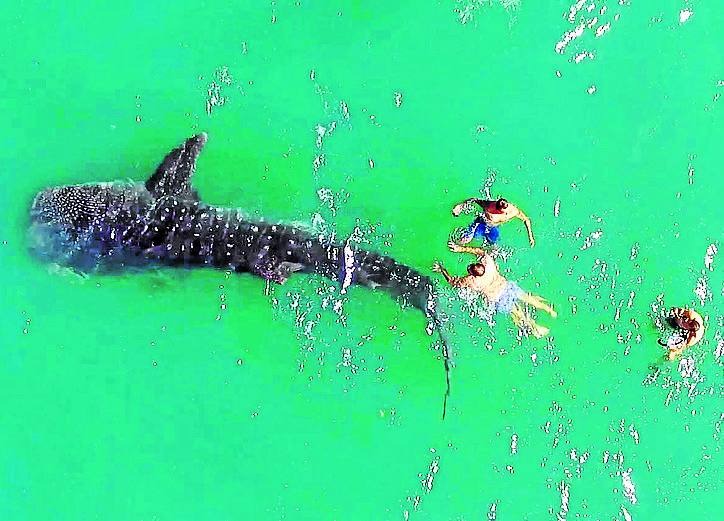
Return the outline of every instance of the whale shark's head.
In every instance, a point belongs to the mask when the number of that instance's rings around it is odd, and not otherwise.
[[[152,206],[155,199],[167,195],[185,198],[197,198],[190,184],[190,179],[195,169],[196,159],[206,141],[206,134],[200,134],[191,138],[168,154],[152,176],[145,183],[111,182],[72,185],[48,188],[38,193],[33,200],[30,210],[29,245],[32,252],[43,259],[62,264],[79,265],[84,268],[97,261],[100,255],[124,245],[119,244],[119,231],[138,224],[144,212]]]
[[[29,245],[31,252],[43,259],[62,264],[74,264],[84,268],[96,261],[99,253],[112,247],[115,240],[115,231],[129,224],[130,219],[137,217],[152,201],[152,196],[142,184],[120,183],[99,183],[55,187],[44,190],[36,195],[30,209]]]
[[[122,206],[128,191],[126,187],[110,183],[72,185],[49,188],[38,193],[32,203],[30,213],[32,225],[46,225],[81,232],[93,223],[103,219],[108,218],[113,209]]]

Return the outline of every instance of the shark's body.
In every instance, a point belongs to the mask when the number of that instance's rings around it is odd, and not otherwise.
[[[246,220],[239,210],[214,207],[201,202],[191,184],[197,158],[206,141],[206,134],[200,134],[191,138],[168,154],[153,175],[144,183],[105,183],[64,186],[44,190],[35,197],[31,208],[30,249],[41,258],[83,271],[102,271],[154,264],[191,267],[204,266],[247,272],[281,284],[294,272],[314,273],[342,283],[343,287],[354,284],[383,289],[423,311],[433,327],[440,333],[447,377],[448,353],[436,313],[433,286],[429,278],[387,256],[327,241],[295,227]]]

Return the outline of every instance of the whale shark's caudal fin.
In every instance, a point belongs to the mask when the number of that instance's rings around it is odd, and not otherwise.
[[[418,303],[413,305],[423,311],[428,321],[427,333],[432,335],[434,331],[438,333],[444,368],[446,388],[443,400],[442,420],[444,420],[446,415],[447,403],[451,390],[450,376],[451,362],[451,353],[447,337],[444,332],[443,327],[443,322],[437,309],[438,299],[430,279],[426,277],[427,281],[425,292],[420,292],[418,296]]]
[[[442,416],[444,420],[446,413],[447,401],[450,394],[450,375],[451,361],[449,344],[443,329],[443,322],[437,309],[438,299],[432,280],[428,277],[390,257],[373,252],[362,250],[354,251],[348,243],[341,250],[339,256],[342,260],[342,267],[343,289],[348,285],[354,283],[375,289],[379,288],[390,293],[394,296],[401,297],[409,304],[423,312],[428,321],[427,331],[429,335],[438,334],[445,373],[446,390],[444,395]]]
[[[191,184],[191,178],[195,170],[197,158],[208,139],[206,133],[201,133],[188,139],[180,146],[169,152],[154,173],[145,183],[146,189],[156,197],[167,195],[174,195],[198,201],[198,196]]]

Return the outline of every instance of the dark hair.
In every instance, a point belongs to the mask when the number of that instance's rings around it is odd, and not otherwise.
[[[679,327],[688,331],[694,331],[694,332],[699,330],[700,324],[696,320],[692,319],[679,319]]]
[[[482,276],[485,272],[485,267],[483,264],[479,263],[473,263],[475,264],[470,264],[467,268],[467,270],[470,275],[477,276]]]
[[[681,308],[672,308],[669,315],[666,319],[670,326],[674,328],[683,329],[689,331],[698,331],[700,324],[694,319],[689,316],[686,310],[682,310]]]
[[[496,201],[496,208],[499,210],[503,210],[508,206],[508,202],[506,199],[502,198],[501,198]]]

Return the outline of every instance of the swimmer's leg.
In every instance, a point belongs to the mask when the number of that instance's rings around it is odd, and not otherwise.
[[[522,329],[530,329],[532,334],[537,338],[541,338],[545,336],[549,333],[549,329],[536,323],[521,307],[515,304],[511,310],[510,314],[512,319],[516,326]]]
[[[519,299],[524,302],[531,305],[536,308],[544,311],[548,313],[554,318],[558,315],[553,308],[542,297],[525,292],[519,296]]]
[[[525,326],[525,316],[524,312],[520,308],[520,307],[516,305],[511,309],[510,315],[514,323],[517,327],[521,328]]]

